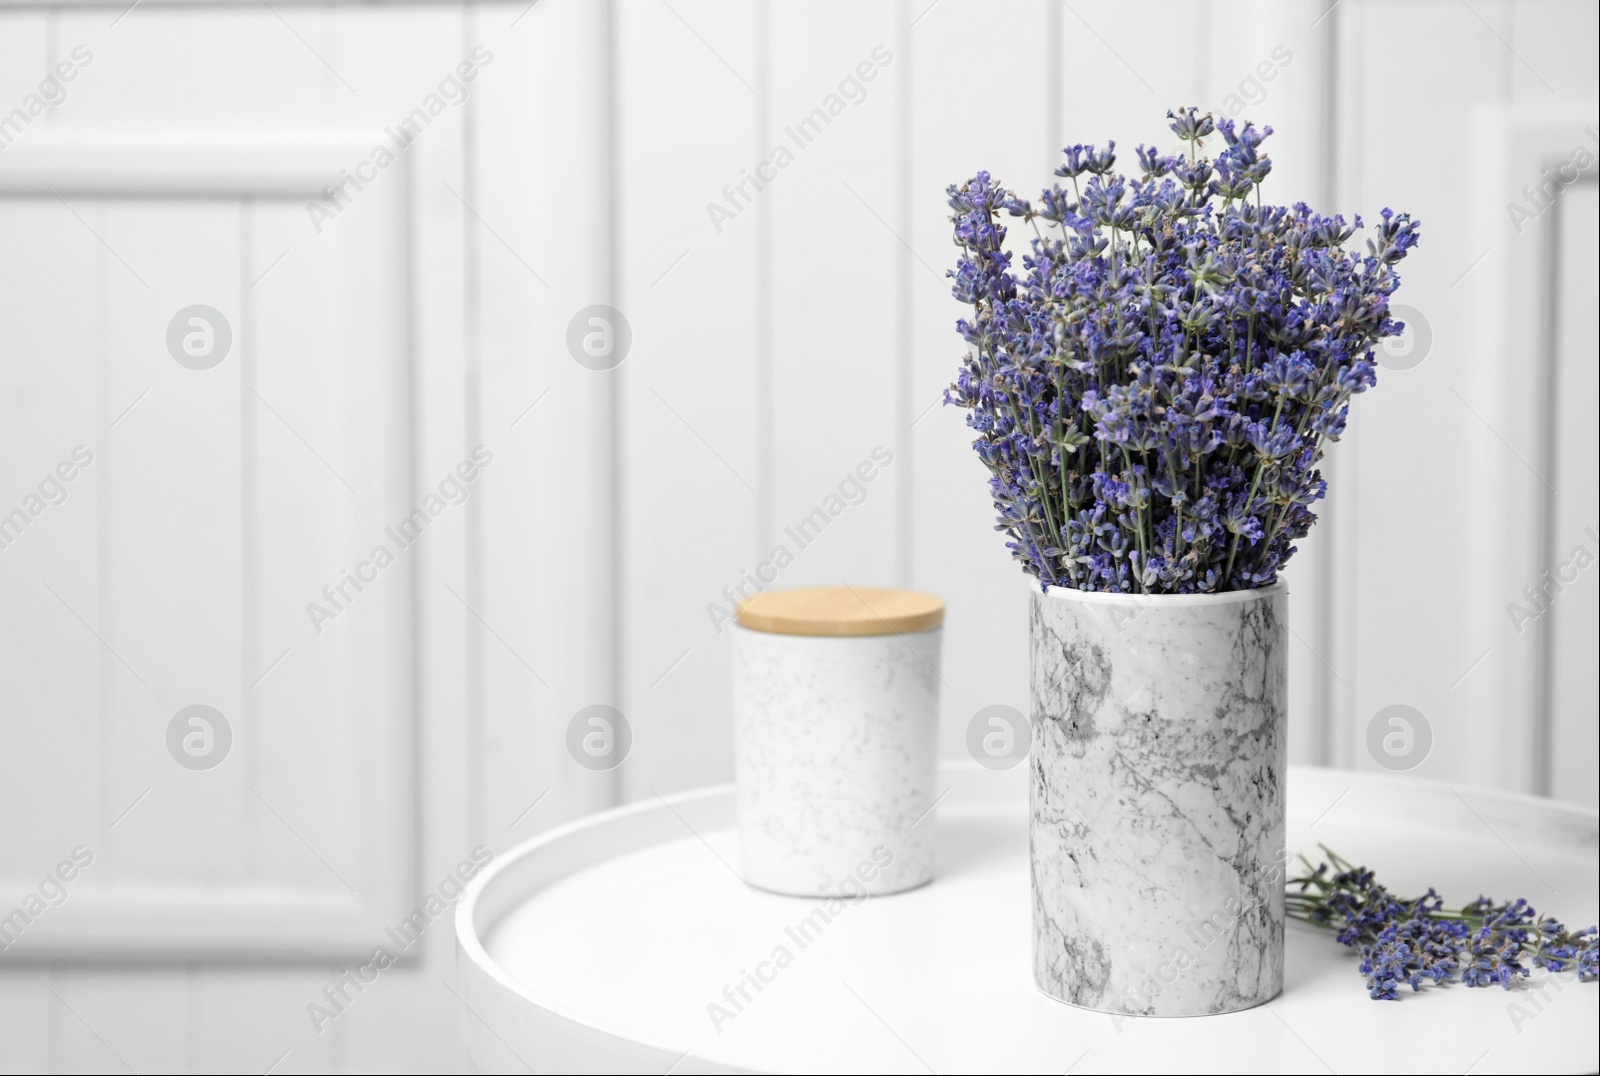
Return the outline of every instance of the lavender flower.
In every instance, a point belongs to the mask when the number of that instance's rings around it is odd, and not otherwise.
[[[1329,861],[1288,882],[1287,911],[1291,917],[1335,930],[1338,942],[1361,952],[1360,972],[1366,976],[1369,995],[1376,1000],[1398,1000],[1403,986],[1417,992],[1427,985],[1460,979],[1467,987],[1512,986],[1536,968],[1552,973],[1575,971],[1580,982],[1596,981],[1596,926],[1572,932],[1554,918],[1542,917],[1523,899],[1500,905],[1483,896],[1457,912],[1447,912],[1434,889],[1412,900],[1398,899],[1376,882],[1371,871],[1351,864],[1323,847]]]
[[[1115,147],[1069,146],[1055,175],[1071,183],[1043,191],[1037,205],[1020,199],[983,172],[948,192],[959,255],[951,291],[974,312],[956,323],[970,350],[944,400],[966,408],[1008,549],[1041,584],[1115,592],[1199,593],[1269,586],[1317,517],[1311,507],[1327,490],[1316,464],[1345,428],[1350,398],[1375,383],[1374,345],[1404,328],[1389,316],[1389,298],[1399,283],[1394,267],[1418,241],[1417,224],[1387,209],[1363,256],[1343,249],[1362,221],[1261,203],[1260,188],[1272,165],[1262,146],[1272,128],[1221,121],[1187,107],[1167,115],[1188,156],[1138,147],[1139,179],[1114,174]],[[1005,219],[1020,220],[1033,232],[1017,270]],[[1224,145],[1215,159],[1198,156],[1203,140],[1220,132]]]

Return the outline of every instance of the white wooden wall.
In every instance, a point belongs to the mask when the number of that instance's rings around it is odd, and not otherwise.
[[[1588,41],[1600,15],[1593,4],[1452,4],[1431,2],[1342,5],[1335,70],[1339,155],[1334,180],[1339,202],[1373,217],[1382,204],[1411,209],[1423,220],[1423,243],[1406,264],[1400,300],[1419,311],[1433,338],[1422,365],[1380,375],[1380,387],[1356,408],[1352,435],[1330,470],[1333,561],[1330,579],[1330,762],[1369,765],[1365,724],[1382,707],[1405,703],[1421,712],[1432,727],[1434,748],[1416,775],[1523,789],[1596,805],[1596,665],[1596,585],[1588,571],[1535,623],[1518,632],[1506,608],[1578,544],[1600,553],[1600,542],[1582,532],[1597,521],[1593,411],[1557,405],[1586,398],[1598,360],[1594,334],[1596,237],[1592,206],[1596,167],[1558,199],[1559,209],[1515,231],[1506,207],[1582,144],[1596,155],[1597,69]],[[1451,168],[1414,167],[1406,162],[1447,160]],[[1397,47],[1410,57],[1396,68],[1386,62]],[[1568,655],[1539,672],[1544,653]]]
[[[960,755],[966,719],[993,702],[1025,707],[1024,583],[991,528],[986,489],[959,413],[936,404],[957,357],[943,188],[984,167],[1026,191],[1041,186],[1065,141],[1163,142],[1165,109],[1191,101],[1274,124],[1274,195],[1374,217],[1390,204],[1425,221],[1402,293],[1433,335],[1424,363],[1383,373],[1334,455],[1328,513],[1292,567],[1292,757],[1369,768],[1366,723],[1394,702],[1423,712],[1435,742],[1415,774],[1593,799],[1595,702],[1596,574],[1586,571],[1533,628],[1518,635],[1504,609],[1596,520],[1592,405],[1595,364],[1593,182],[1517,236],[1504,204],[1581,141],[1596,112],[1595,7],[1575,0],[1235,3],[632,0],[464,5],[173,4],[0,6],[0,112],[16,107],[76,45],[93,51],[66,96],[0,150],[0,511],[10,511],[80,442],[95,460],[1,555],[0,912],[78,843],[98,853],[82,884],[0,957],[0,1065],[10,1071],[463,1069],[444,923],[319,1036],[304,1008],[477,845],[495,850],[596,807],[729,778],[726,645],[707,609],[782,544],[794,555],[780,585],[892,582],[946,598],[945,752]],[[495,455],[470,493],[319,635],[303,608],[480,443]],[[481,44],[494,58],[394,166],[318,234],[303,206]],[[563,748],[568,719],[591,702],[617,706],[633,727],[632,755],[611,773],[580,769]],[[223,766],[191,772],[167,756],[166,722],[191,701],[223,710],[236,738]],[[189,371],[166,354],[166,321],[195,302],[229,317],[234,353],[214,370]],[[614,371],[585,370],[566,349],[568,321],[594,303],[617,307],[632,326],[632,350]],[[806,549],[787,534],[880,446],[894,458]],[[853,101],[803,148],[785,134],[865,63]],[[792,155],[734,217],[714,222],[707,210],[783,145]]]

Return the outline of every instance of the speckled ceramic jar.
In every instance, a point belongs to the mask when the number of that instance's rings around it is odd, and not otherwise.
[[[801,896],[889,894],[925,884],[933,877],[942,602],[923,594],[872,588],[818,588],[766,593],[741,606],[733,635],[733,707],[741,875],[749,884],[773,892]]]
[[[1227,1012],[1265,1003],[1282,990],[1284,970],[1284,887],[1286,724],[1287,592],[1281,584],[1255,591],[1191,596],[1108,595],[1053,588],[1032,593],[1030,621],[1033,728],[1030,839],[1035,983],[1050,997],[1094,1010],[1127,1015],[1185,1016]]]

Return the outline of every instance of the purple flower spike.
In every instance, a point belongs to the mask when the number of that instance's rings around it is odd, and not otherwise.
[[[1353,865],[1324,847],[1330,861],[1289,880],[1285,906],[1291,917],[1336,931],[1336,941],[1361,952],[1360,972],[1366,977],[1369,996],[1376,1000],[1400,1000],[1402,985],[1415,992],[1426,986],[1459,979],[1468,988],[1498,986],[1510,990],[1537,968],[1552,973],[1576,971],[1580,983],[1596,979],[1596,927],[1571,932],[1555,918],[1542,917],[1522,898],[1502,905],[1483,896],[1456,912],[1444,910],[1442,898],[1432,889],[1418,899],[1399,899],[1375,881],[1372,871]]]
[[[1344,247],[1362,225],[1295,207],[1264,205],[1259,191],[1272,166],[1263,146],[1273,130],[1181,108],[1168,113],[1169,127],[1189,147],[1181,157],[1139,147],[1139,178],[1114,174],[1115,146],[1069,145],[1055,174],[1063,180],[1030,204],[983,173],[947,190],[958,257],[951,294],[973,309],[956,327],[969,348],[945,401],[966,408],[1007,546],[1039,584],[1111,592],[1190,593],[1270,586],[1317,518],[1311,506],[1327,492],[1317,464],[1346,426],[1350,399],[1375,383],[1374,346],[1404,329],[1388,312],[1398,264],[1418,241],[1418,225],[1386,208],[1363,256]],[[1215,159],[1199,156],[1199,146],[1216,131],[1224,144]],[[1011,242],[1006,219],[1027,238],[1025,248]]]

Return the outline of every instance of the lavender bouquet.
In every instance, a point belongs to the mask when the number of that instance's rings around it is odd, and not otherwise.
[[[948,192],[959,255],[952,293],[974,310],[957,328],[971,349],[944,400],[966,407],[1009,549],[1042,585],[1128,593],[1201,593],[1269,586],[1316,518],[1310,506],[1326,492],[1317,464],[1345,427],[1350,398],[1375,383],[1374,344],[1404,328],[1389,316],[1389,297],[1400,281],[1394,267],[1418,241],[1416,222],[1386,209],[1362,256],[1344,249],[1362,221],[1261,203],[1261,187],[1272,167],[1261,147],[1272,128],[1214,120],[1187,107],[1169,115],[1171,129],[1189,148],[1185,157],[1139,147],[1140,179],[1113,174],[1114,147],[1068,146],[1055,184],[1033,205],[1001,187],[985,171]],[[1032,231],[1020,278],[1007,248],[1005,217],[1020,218]],[[1216,133],[1224,145],[1215,159],[1199,156],[1199,148]]]
[[[1460,979],[1467,987],[1501,986],[1508,989],[1536,968],[1548,973],[1574,973],[1579,982],[1594,982],[1599,975],[1595,926],[1573,932],[1552,917],[1542,917],[1523,899],[1501,904],[1483,896],[1457,912],[1444,909],[1442,900],[1431,887],[1422,898],[1399,899],[1375,881],[1372,871],[1354,865],[1322,847],[1334,867],[1325,862],[1312,869],[1308,860],[1305,874],[1289,879],[1286,900],[1289,917],[1337,931],[1337,941],[1362,953],[1360,971],[1366,976],[1370,996],[1376,1000],[1399,1000],[1401,985],[1417,991],[1428,985]]]

